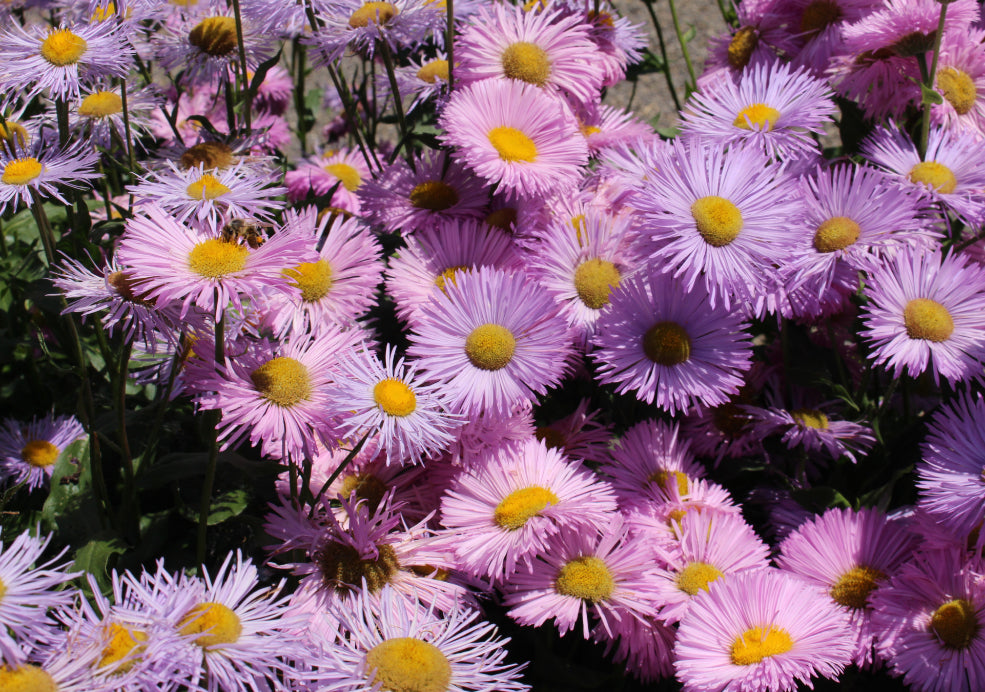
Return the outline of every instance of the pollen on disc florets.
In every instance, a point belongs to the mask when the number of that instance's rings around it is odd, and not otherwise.
[[[621,274],[613,262],[599,258],[593,258],[581,263],[575,270],[573,280],[577,295],[586,306],[591,309],[600,310],[609,303],[611,291],[619,285]]]
[[[828,253],[844,249],[854,244],[861,235],[861,229],[858,223],[849,217],[837,216],[826,220],[818,226],[813,239],[813,246],[818,252]]]
[[[30,441],[21,449],[21,458],[28,464],[37,468],[45,468],[54,464],[58,457],[60,452],[57,446],[46,440],[40,439]]]
[[[389,583],[400,568],[399,562],[394,548],[388,544],[377,545],[377,554],[375,558],[364,559],[356,548],[348,545],[334,542],[327,542],[313,555],[325,585],[332,590],[347,592],[352,588],[357,588],[364,580],[370,593],[375,593]]]
[[[196,244],[189,253],[189,269],[193,272],[207,278],[216,279],[241,271],[245,268],[250,253],[246,246],[235,243],[227,242],[217,238],[211,238]]]
[[[493,518],[496,524],[502,528],[509,530],[516,530],[525,525],[528,520],[537,515],[549,505],[557,504],[560,500],[551,490],[538,486],[531,486],[513,491],[500,502],[495,509]]]
[[[24,185],[38,178],[44,170],[44,167],[39,160],[33,157],[25,157],[12,160],[5,165],[0,181],[5,184],[12,185]]]
[[[223,604],[215,602],[207,602],[198,604],[189,610],[181,619],[178,624],[178,629],[181,634],[187,636],[194,636],[194,643],[203,648],[223,644],[231,644],[238,641],[242,633],[242,624],[238,615],[230,608]]]
[[[737,206],[727,199],[717,196],[706,196],[696,200],[691,207],[691,212],[696,224],[696,228],[703,239],[710,245],[714,247],[723,247],[731,243],[738,237],[743,225],[743,217]]]
[[[67,29],[59,29],[51,32],[43,41],[41,47],[41,55],[48,62],[58,68],[77,63],[82,56],[87,51],[88,45],[87,40]]]
[[[251,380],[258,391],[269,401],[284,408],[289,408],[309,399],[312,391],[312,385],[310,375],[306,366],[296,359],[288,357],[276,357],[257,368],[250,375]]]
[[[540,86],[544,86],[550,77],[551,63],[545,50],[536,44],[522,41],[510,44],[502,53],[501,62],[505,76],[514,79]]]
[[[957,650],[966,649],[978,633],[980,628],[975,606],[965,599],[954,599],[939,606],[933,613],[929,624],[929,628],[947,648]]]
[[[560,594],[577,598],[595,603],[604,601],[611,597],[615,589],[615,581],[611,571],[606,563],[600,558],[592,555],[577,557],[565,563],[560,570],[555,580],[555,590]]]
[[[511,361],[515,352],[516,344],[516,339],[509,329],[501,325],[493,323],[487,323],[477,327],[468,335],[465,345],[465,353],[471,363],[477,368],[489,371],[499,370],[507,366]]]
[[[372,682],[388,692],[446,692],[451,684],[452,674],[451,666],[447,658],[437,646],[414,637],[399,637],[385,640],[375,646],[367,652],[365,665],[368,671],[376,671]]]
[[[875,568],[864,565],[857,565],[841,575],[832,587],[829,592],[833,600],[842,605],[856,610],[865,609],[869,595],[886,576],[884,572]]]
[[[797,409],[790,412],[793,419],[800,427],[821,430],[827,430],[829,427],[829,419],[822,411],[814,409]]]
[[[734,665],[751,665],[756,664],[769,657],[785,653],[793,648],[794,642],[788,631],[771,624],[768,628],[754,627],[747,630],[734,640],[729,657]]]
[[[971,111],[977,100],[977,89],[973,79],[965,72],[952,67],[944,67],[937,72],[936,79],[937,86],[941,91],[944,97],[954,108],[959,115],[964,115]]]
[[[139,659],[139,654],[143,650],[148,639],[147,633],[135,628],[130,628],[114,621],[105,626],[103,636],[105,642],[97,667],[115,666],[115,673],[127,672]]]
[[[709,590],[707,585],[724,575],[716,566],[704,562],[696,561],[690,563],[682,570],[678,574],[676,578],[676,584],[679,590],[691,596],[695,596],[700,590]]]
[[[198,179],[189,184],[186,188],[186,192],[190,198],[200,200],[214,200],[231,192],[231,188],[227,186],[217,177],[209,173],[205,173]]]
[[[781,116],[780,111],[764,103],[756,103],[745,107],[738,114],[733,123],[734,126],[745,130],[763,130],[768,132],[772,130]]]
[[[954,173],[945,165],[935,161],[926,161],[915,164],[907,176],[911,182],[923,184],[940,193],[945,194],[952,194],[957,186],[957,179]]]
[[[435,59],[426,63],[418,70],[417,75],[418,78],[430,84],[434,84],[438,80],[447,82],[449,78],[449,68],[448,61],[444,59]]]
[[[291,269],[284,270],[284,274],[293,280],[294,285],[300,289],[302,300],[308,303],[314,303],[320,300],[330,293],[334,282],[332,269],[327,260],[321,259],[312,263],[302,263]]]
[[[364,4],[350,15],[348,23],[351,28],[364,28],[372,24],[385,25],[390,22],[393,18],[399,14],[399,9],[391,3],[382,1],[372,1]]]
[[[953,319],[948,310],[940,303],[931,299],[923,298],[917,298],[908,302],[904,309],[904,325],[909,337],[915,339],[922,339],[937,343],[943,342],[950,338],[954,330],[954,324]]]
[[[416,411],[416,396],[413,390],[405,383],[399,379],[387,378],[379,382],[374,386],[373,393],[374,400],[381,409],[388,415],[399,417],[405,417]]]
[[[97,91],[86,96],[78,108],[79,115],[91,118],[100,118],[121,113],[123,108],[121,95],[111,91]]]
[[[361,185],[362,179],[357,169],[349,164],[340,162],[325,165],[324,170],[340,180],[344,188],[350,192],[355,192]]]
[[[14,667],[7,665],[0,666],[0,690],[7,692],[58,692],[58,687],[51,675],[38,666],[26,662]]]
[[[206,17],[190,31],[188,37],[191,44],[203,52],[213,57],[221,58],[229,55],[237,49],[237,39],[235,18],[226,16]]]
[[[517,161],[530,163],[536,160],[538,152],[535,142],[521,130],[512,127],[500,126],[490,130],[487,135],[490,143],[498,154],[501,160],[512,163]]]

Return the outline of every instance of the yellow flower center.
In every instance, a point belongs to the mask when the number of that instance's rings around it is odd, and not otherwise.
[[[611,597],[615,587],[615,583],[611,571],[603,560],[595,556],[581,556],[568,561],[560,570],[555,581],[555,591],[560,594],[596,603],[606,600]]]
[[[546,52],[539,46],[533,43],[520,41],[509,45],[502,54],[501,63],[506,77],[541,86],[546,84],[551,72],[551,63]]]
[[[696,224],[698,232],[706,242],[714,247],[723,247],[732,242],[740,233],[743,223],[742,215],[739,209],[730,201],[724,198],[716,196],[706,196],[696,200],[691,207],[691,212]]]
[[[394,5],[388,2],[380,1],[368,2],[351,14],[348,23],[351,28],[361,28],[366,27],[370,24],[385,25],[399,13],[399,9]]]
[[[459,202],[459,196],[456,190],[450,185],[440,180],[430,180],[417,184],[408,197],[413,207],[433,211],[444,211]]]
[[[509,162],[521,161],[526,162],[535,162],[538,153],[536,145],[533,140],[520,130],[512,127],[501,126],[494,128],[488,132],[488,139],[502,160]]]
[[[800,427],[822,430],[827,430],[829,427],[829,421],[826,415],[822,411],[811,409],[798,409],[790,412],[792,417]]]
[[[321,259],[312,263],[301,263],[294,268],[284,270],[284,274],[292,279],[294,283],[301,291],[302,300],[309,303],[316,303],[330,293],[333,285],[333,272],[327,260]]]
[[[386,414],[398,417],[408,416],[416,410],[416,397],[412,389],[405,383],[397,379],[389,378],[377,383],[374,387],[373,392],[374,400]]]
[[[451,684],[452,670],[448,660],[439,648],[432,644],[413,637],[401,637],[388,639],[378,644],[366,653],[366,671],[376,671],[371,683],[381,685],[380,689],[389,692],[446,692]]]
[[[661,469],[649,475],[647,479],[648,481],[657,485],[662,489],[669,490],[672,484],[676,484],[679,494],[686,495],[689,489],[688,478],[686,474],[680,471],[670,471]]]
[[[947,648],[959,650],[968,648],[980,629],[975,608],[973,604],[963,599],[955,599],[945,603],[935,610],[930,621],[929,628]]]
[[[690,357],[691,341],[686,331],[675,322],[663,321],[652,326],[643,334],[642,343],[644,354],[654,363],[669,367],[678,365],[687,361]]]
[[[506,328],[499,324],[487,323],[475,328],[466,339],[465,352],[469,360],[475,367],[483,370],[492,371],[500,370],[508,365],[514,355],[516,344],[515,336]]]
[[[354,491],[358,499],[366,500],[370,511],[375,512],[388,489],[387,485],[376,476],[369,473],[347,474],[342,481],[340,494],[345,498],[349,498]]]
[[[375,558],[363,559],[357,549],[351,546],[330,541],[315,553],[315,561],[319,568],[324,585],[333,591],[348,592],[352,586],[358,587],[364,579],[371,594],[376,592],[389,583],[400,567],[394,548],[387,544],[376,545],[377,553]]]
[[[106,642],[102,650],[100,659],[97,665],[98,669],[109,666],[115,666],[125,659],[128,659],[114,671],[120,673],[128,671],[139,659],[139,654],[144,650],[148,635],[143,631],[129,628],[119,623],[109,623],[104,628],[104,638]]]
[[[517,209],[509,207],[504,207],[494,211],[487,215],[485,222],[488,225],[502,230],[508,232],[515,226],[517,219]]]
[[[288,408],[309,399],[312,389],[311,379],[307,367],[296,359],[289,357],[276,357],[262,365],[251,373],[251,380],[256,388],[266,399],[279,406]]]
[[[744,68],[749,62],[754,51],[758,44],[759,38],[758,31],[752,26],[744,26],[735,33],[730,41],[727,51],[727,59],[729,64],[733,69],[740,70]]]
[[[121,113],[123,108],[121,96],[115,92],[107,91],[97,91],[85,97],[78,108],[79,115],[91,118],[95,118],[104,117]]]
[[[818,226],[813,241],[813,245],[818,252],[828,253],[844,249],[852,245],[858,240],[861,230],[859,225],[849,217],[837,216],[826,220]]]
[[[37,468],[44,468],[53,465],[58,457],[60,449],[49,441],[43,440],[31,440],[21,449],[21,458],[28,464]]]
[[[185,614],[178,623],[178,629],[181,634],[187,636],[199,635],[193,641],[202,648],[224,644],[232,644],[238,641],[242,632],[242,624],[239,618],[233,610],[223,604],[214,602],[207,602],[196,605]]]
[[[186,189],[186,193],[193,199],[200,200],[213,200],[231,192],[230,188],[224,184],[217,178],[211,174],[206,173],[197,180],[189,184]]]
[[[525,525],[528,520],[537,515],[549,505],[558,503],[559,499],[551,490],[538,486],[528,486],[514,491],[505,497],[497,506],[494,511],[493,518],[495,523],[502,528],[508,530],[516,530]]]
[[[830,25],[838,21],[842,17],[842,13],[837,3],[833,0],[813,0],[804,10],[801,20],[800,30],[805,33],[812,34],[818,33]]]
[[[361,177],[358,171],[352,165],[344,163],[335,163],[324,166],[324,170],[332,175],[342,182],[343,187],[350,192],[356,191],[361,186]]]
[[[772,107],[762,103],[756,103],[743,108],[738,114],[733,123],[735,127],[746,130],[760,130],[771,131],[781,115],[780,111]]]
[[[7,665],[0,666],[0,690],[7,692],[58,692],[58,687],[54,680],[48,673],[38,666],[25,663],[12,668]]]
[[[434,280],[435,285],[443,292],[446,292],[447,283],[449,282],[453,285],[457,285],[457,274],[460,272],[469,272],[469,268],[463,265],[450,267],[441,272]]]
[[[226,16],[206,17],[189,32],[189,43],[208,55],[215,57],[225,57],[237,50],[237,39],[235,18]]]
[[[860,610],[866,608],[868,595],[886,576],[882,571],[865,565],[859,565],[852,568],[839,577],[829,592],[833,600],[842,605],[853,609]]]
[[[0,177],[0,182],[9,185],[25,185],[31,181],[39,177],[45,168],[36,158],[30,157],[25,157],[12,160],[5,165],[3,173]]]
[[[609,303],[610,296],[612,289],[618,286],[621,277],[621,273],[612,262],[598,258],[594,258],[581,263],[576,269],[574,275],[574,285],[578,296],[588,308],[599,310]]]
[[[937,86],[945,98],[954,108],[958,114],[963,115],[971,111],[977,99],[977,89],[975,83],[967,73],[952,67],[944,67],[938,71],[936,76]]]
[[[435,59],[426,63],[418,70],[417,75],[418,78],[430,84],[434,84],[438,80],[447,82],[449,78],[449,65],[447,60],[441,59]]]
[[[911,182],[923,184],[943,194],[953,193],[957,186],[957,179],[954,173],[946,166],[935,161],[927,161],[916,164],[911,170],[908,176]]]
[[[942,305],[936,301],[924,298],[918,298],[908,302],[904,309],[904,323],[908,336],[913,339],[922,339],[938,343],[945,341],[950,337],[954,330],[954,322],[948,310]]]
[[[14,155],[17,148],[24,148],[29,140],[30,136],[26,128],[19,123],[7,118],[5,125],[0,123],[0,150],[6,151],[10,155]]]
[[[67,29],[60,29],[51,32],[42,43],[40,51],[43,58],[54,66],[61,67],[77,63],[81,56],[86,52],[88,45],[86,40]]]
[[[708,591],[708,585],[724,574],[712,564],[696,561],[688,564],[676,577],[677,588],[690,596],[694,596],[701,590]]]
[[[244,269],[249,256],[247,246],[214,238],[200,242],[193,247],[189,254],[189,267],[191,271],[208,278],[217,279]]]
[[[765,658],[785,653],[793,648],[793,640],[787,631],[771,624],[767,629],[756,627],[748,629],[733,642],[730,657],[733,664],[738,665],[752,665],[760,662]]]
[[[180,167],[185,170],[201,166],[206,169],[226,169],[233,165],[235,161],[232,149],[226,144],[219,142],[203,142],[189,147],[181,156],[179,160]]]

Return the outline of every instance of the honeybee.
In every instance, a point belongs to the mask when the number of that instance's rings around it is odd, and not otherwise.
[[[233,218],[222,228],[221,239],[226,242],[244,243],[252,249],[257,249],[267,240],[262,228],[272,228],[273,224],[261,222],[254,219]]]

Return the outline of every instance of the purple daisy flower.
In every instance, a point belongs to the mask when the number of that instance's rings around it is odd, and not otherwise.
[[[719,303],[717,308],[701,286],[684,289],[680,282],[665,274],[636,275],[623,282],[611,297],[611,303],[600,317],[593,342],[596,348],[591,355],[598,364],[598,380],[602,383],[616,383],[618,393],[633,392],[639,400],[654,403],[672,414],[698,406],[713,406],[725,403],[743,383],[742,372],[751,366],[752,354],[742,315]]]
[[[521,625],[539,627],[552,618],[562,636],[573,629],[581,622],[583,638],[590,638],[589,611],[610,640],[624,632],[627,620],[641,619],[654,610],[658,595],[653,576],[655,554],[645,541],[628,534],[621,515],[615,514],[612,520],[598,531],[563,531],[551,537],[545,550],[539,552],[509,578],[505,586],[504,605],[511,609],[506,613]]]
[[[979,690],[985,682],[985,582],[980,578],[984,567],[979,557],[968,562],[961,550],[928,550],[915,552],[888,583],[875,590],[871,600],[872,622],[880,655],[894,674],[902,676],[904,684],[919,692],[946,692]]]
[[[78,141],[64,149],[40,137],[34,137],[27,145],[19,148],[0,145],[0,213],[16,210],[20,206],[28,207],[32,205],[35,193],[42,199],[53,198],[63,203],[68,203],[59,188],[86,189],[90,187],[88,181],[102,176],[94,170],[100,154],[82,141]]]
[[[70,590],[55,590],[80,574],[65,572],[65,566],[56,564],[64,554],[64,550],[45,562],[39,562],[51,539],[50,535],[44,538],[34,537],[24,531],[6,546],[0,543],[0,583],[4,587],[0,598],[0,662],[8,666],[24,661],[39,641],[47,640],[50,623],[46,614],[49,609],[69,604],[76,595]]]
[[[587,143],[579,133],[577,121],[561,99],[544,93],[537,87],[521,81],[488,79],[455,91],[441,113],[439,123],[446,132],[441,138],[444,144],[455,148],[457,156],[480,177],[498,186],[498,192],[508,198],[543,197],[576,187],[588,159]]]
[[[982,32],[955,31],[944,35],[934,82],[935,89],[943,98],[942,103],[930,105],[932,121],[949,129],[962,128],[973,130],[985,138],[985,51],[981,44]]]
[[[291,279],[283,273],[284,267],[317,260],[305,237],[287,227],[255,250],[244,244],[224,240],[217,230],[194,228],[184,225],[155,204],[142,206],[139,214],[127,222],[127,228],[120,240],[117,258],[134,273],[136,286],[146,299],[164,303],[180,301],[182,319],[193,305],[217,316],[229,305],[242,309],[243,301],[266,291],[291,291]]]
[[[461,62],[461,67],[456,66],[455,75],[465,86],[484,79],[499,78],[523,82],[556,94],[561,91],[581,103],[598,102],[603,74],[597,67],[599,52],[589,36],[589,27],[580,17],[555,10],[529,11],[520,6],[498,4],[481,10],[462,33],[456,55]]]
[[[616,506],[612,489],[579,463],[567,461],[558,451],[548,448],[541,442],[531,439],[523,443],[504,447],[491,454],[473,470],[462,472],[442,500],[441,523],[448,531],[447,538],[465,569],[478,576],[501,582],[514,573],[523,560],[535,554],[544,554],[550,536],[566,529],[596,530],[612,521]]]
[[[461,426],[458,418],[448,413],[441,382],[428,382],[418,375],[416,363],[406,365],[403,358],[397,359],[395,349],[387,345],[383,362],[366,347],[340,358],[337,378],[331,392],[330,405],[339,415],[341,436],[354,439],[368,431],[375,433],[379,447],[389,462],[394,464],[417,463],[424,457],[438,453],[454,440],[454,432]]]
[[[936,383],[942,377],[951,382],[981,379],[985,348],[985,270],[959,254],[944,256],[939,252],[928,253],[902,250],[893,257],[873,266],[869,274],[868,303],[863,313],[865,328],[860,334],[872,343],[872,357],[877,364],[886,364],[897,377],[905,372],[915,377],[930,369]]]
[[[765,569],[769,566],[769,548],[738,513],[690,511],[678,521],[671,521],[674,540],[654,543],[659,560],[653,586],[657,594],[656,602],[661,606],[656,616],[669,624],[683,620],[696,594],[708,591],[711,584],[724,576]]]
[[[723,80],[707,91],[695,92],[684,109],[681,130],[686,135],[695,135],[728,145],[749,145],[763,151],[772,158],[791,159],[815,155],[820,147],[813,137],[823,134],[825,124],[830,123],[836,109],[830,90],[825,82],[780,62],[751,66],[739,76],[738,81]]]
[[[846,614],[810,586],[796,578],[774,569],[762,569],[723,577],[712,583],[707,591],[700,591],[693,599],[687,614],[680,624],[674,649],[676,675],[687,691],[726,690],[733,692],[793,692],[800,682],[810,686],[810,679],[816,675],[835,679],[851,661],[853,639]]]
[[[25,424],[14,419],[5,419],[0,430],[0,480],[8,485],[24,484],[32,491],[44,486],[51,478],[57,463],[70,445],[86,437],[86,433],[81,423],[73,416],[58,416],[50,415],[41,419],[35,418],[29,423]]]
[[[652,258],[662,270],[680,278],[688,292],[701,283],[708,289],[711,307],[746,302],[753,303],[779,282],[777,268],[788,262],[790,246],[789,228],[798,209],[791,180],[784,172],[783,165],[771,161],[754,147],[731,148],[726,151],[725,145],[696,138],[676,138],[669,147],[641,150],[640,173],[632,203],[644,215],[643,228],[652,243]]]
[[[479,611],[460,606],[439,616],[434,609],[408,605],[396,592],[386,586],[375,598],[363,589],[355,602],[339,603],[330,608],[330,615],[339,625],[331,646],[325,647],[311,675],[317,682],[319,689],[337,692],[375,692],[381,689],[445,689],[457,692],[526,692],[530,687],[518,681],[524,665],[506,663],[508,639],[498,638],[494,624],[479,621]]]
[[[395,0],[391,1],[369,0],[315,0],[313,4],[316,14],[322,24],[307,42],[317,48],[316,66],[338,60],[348,48],[371,59],[376,51],[378,41],[385,41],[391,52],[405,46],[414,46],[424,43],[431,31],[445,23],[445,15],[436,5],[425,0]]]
[[[798,45],[790,54],[794,64],[806,66],[816,74],[823,75],[828,66],[830,57],[837,52],[842,43],[842,34],[847,26],[860,20],[872,11],[878,3],[873,0],[834,0],[819,2],[812,0],[790,0],[783,2],[768,3],[769,10],[764,13],[764,23],[776,28],[786,28]]]
[[[922,446],[922,460],[917,466],[917,487],[919,491],[919,507],[931,515],[951,533],[960,537],[966,537],[980,529],[985,515],[985,479],[982,474],[985,444],[978,444],[985,439],[985,402],[980,394],[965,393],[936,412],[931,420],[927,437]]]
[[[861,151],[863,155],[886,170],[902,185],[919,191],[973,225],[977,225],[985,211],[985,161],[977,155],[980,141],[978,133],[932,127],[929,136],[926,155],[921,159],[916,147],[908,135],[895,127],[882,127],[862,143]]]
[[[872,609],[870,597],[874,589],[885,583],[911,554],[915,539],[903,522],[893,521],[883,512],[869,507],[858,511],[835,508],[802,524],[786,537],[781,545],[777,566],[816,586],[849,614],[851,625],[855,633],[855,648],[853,662],[860,667],[872,664],[878,633],[871,625]]]
[[[471,414],[487,411],[504,413],[520,402],[532,400],[560,381],[568,369],[570,337],[565,323],[553,301],[521,273],[512,274],[485,267],[478,267],[471,272],[458,275],[456,281],[444,283],[444,291],[433,293],[431,302],[422,306],[420,323],[415,324],[408,355],[418,359],[419,365],[432,378],[444,383],[445,391],[455,410]]]

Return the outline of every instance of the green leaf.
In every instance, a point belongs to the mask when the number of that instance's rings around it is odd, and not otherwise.
[[[243,489],[234,489],[221,494],[213,499],[210,508],[210,512],[207,521],[208,525],[215,525],[241,514],[249,504],[250,498],[250,493]]]
[[[697,34],[697,30],[695,26],[691,25],[683,35],[683,40],[685,44],[688,44],[694,40]]]
[[[943,103],[943,99],[942,95],[932,88],[924,84],[921,84],[922,104],[926,106],[941,104]]]
[[[101,587],[109,587],[108,570],[109,562],[115,556],[124,553],[127,549],[127,544],[113,531],[103,531],[98,533],[76,551],[74,557],[74,569],[81,570],[93,575]]]
[[[279,62],[282,53],[283,47],[281,47],[274,56],[260,64],[254,74],[253,78],[248,87],[251,97],[255,97],[267,74],[270,69]]]

